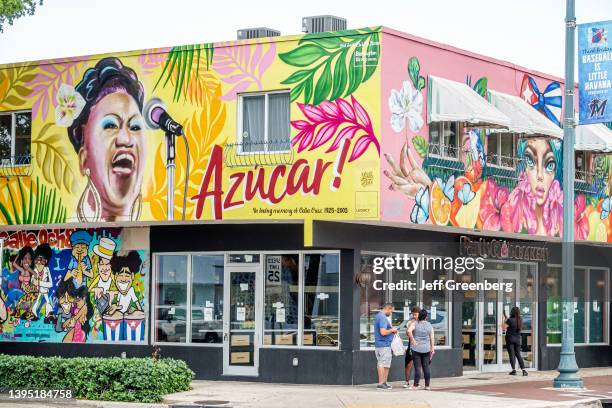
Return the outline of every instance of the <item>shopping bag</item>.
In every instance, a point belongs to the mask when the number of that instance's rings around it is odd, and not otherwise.
[[[399,335],[396,334],[392,341],[391,346],[392,354],[395,356],[400,356],[405,354],[405,348],[403,344],[403,342]]]

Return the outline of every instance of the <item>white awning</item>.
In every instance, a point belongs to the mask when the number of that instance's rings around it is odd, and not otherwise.
[[[498,128],[507,129],[511,122],[508,117],[490,104],[482,97],[465,83],[458,82],[434,76],[428,76],[428,123],[445,121],[466,123],[469,126],[487,128]]]
[[[580,151],[612,152],[612,131],[606,126],[602,124],[593,124],[589,125],[581,125],[576,127],[576,133],[575,150]]]
[[[508,130],[528,136],[543,137],[553,137],[561,139],[563,136],[563,130],[519,97],[492,90],[489,90],[489,97],[491,104],[510,118],[511,123]]]

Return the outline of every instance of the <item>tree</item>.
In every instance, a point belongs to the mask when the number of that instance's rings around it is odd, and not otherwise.
[[[37,5],[42,5],[43,0],[0,0],[0,34],[3,30],[6,23],[12,25],[15,19],[28,15],[33,15],[36,9]]]

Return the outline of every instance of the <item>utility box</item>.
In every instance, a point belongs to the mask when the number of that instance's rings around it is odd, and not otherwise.
[[[335,16],[329,15],[322,15],[318,16],[303,17],[302,21],[302,31],[306,33],[315,33],[331,31],[337,31],[346,30],[347,26],[347,20],[343,18]]]

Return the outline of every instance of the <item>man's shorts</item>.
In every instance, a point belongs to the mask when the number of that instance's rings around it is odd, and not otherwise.
[[[391,347],[380,347],[382,348],[377,348],[375,349],[375,353],[377,361],[377,367],[388,368],[390,368],[392,359],[392,354]]]
[[[406,350],[405,355],[405,366],[407,366],[411,363],[413,359],[412,357],[412,353],[410,348],[409,346]]]

